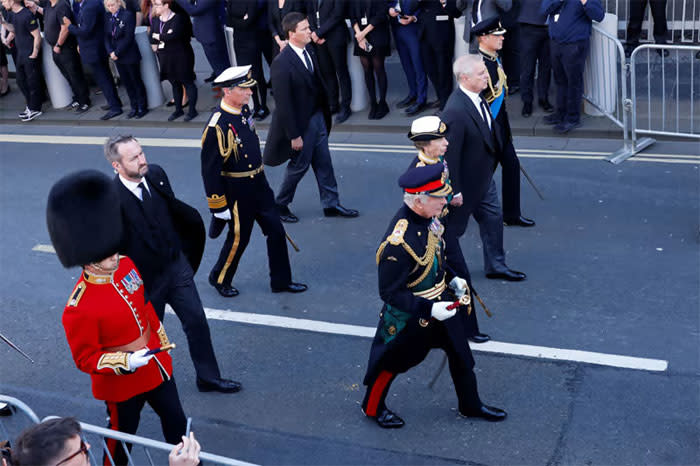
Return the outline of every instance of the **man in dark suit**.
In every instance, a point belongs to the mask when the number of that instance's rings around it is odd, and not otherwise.
[[[424,68],[435,89],[440,109],[443,110],[453,88],[453,80],[451,72],[451,64],[453,59],[455,35],[454,19],[461,16],[461,12],[456,6],[456,0],[418,0],[418,12],[419,38]]]
[[[487,278],[495,278],[517,281],[525,279],[525,274],[506,267],[503,246],[503,218],[493,177],[493,173],[500,158],[503,145],[502,135],[486,101],[480,94],[488,85],[489,74],[481,55],[464,55],[455,61],[453,68],[459,87],[451,95],[441,117],[449,129],[448,136],[449,145],[445,157],[451,169],[450,175],[456,197],[462,197],[462,205],[453,209],[450,218],[450,226],[447,230],[448,235],[456,235],[446,241],[455,241],[463,235],[466,229],[469,217],[473,215],[479,224],[484,253],[484,259]]]
[[[118,95],[109,67],[107,54],[104,44],[104,25],[105,9],[101,0],[81,0],[77,19],[77,24],[73,24],[68,17],[63,16],[63,22],[68,28],[69,32],[77,37],[79,48],[80,58],[83,63],[89,67],[109,106],[108,112],[102,116],[100,120],[108,120],[122,114],[122,103]]]
[[[226,45],[226,40],[224,30],[224,22],[225,8],[223,0],[177,0],[177,2],[189,15],[193,17],[193,33],[195,37],[201,44],[209,63],[213,70],[211,75],[205,81],[210,82],[227,68],[230,67],[230,61]]]
[[[347,60],[347,45],[350,39],[348,28],[345,22],[346,12],[345,0],[306,0],[306,10],[312,33],[312,39],[318,59],[323,80],[328,86],[330,105],[332,114],[338,113],[334,123],[338,124],[347,120],[351,114],[350,106],[352,97],[351,84]]]
[[[240,383],[221,377],[212,345],[208,323],[193,278],[199,265],[204,248],[205,234],[201,218],[196,210],[175,197],[166,174],[160,166],[147,164],[145,156],[138,141],[132,136],[117,136],[108,139],[104,148],[105,156],[117,173],[114,180],[119,192],[125,231],[120,251],[132,259],[141,273],[147,293],[159,319],[163,320],[166,303],[170,304],[177,316],[181,320],[197,375],[196,383],[200,391],[237,392],[241,387]]]
[[[290,45],[284,48],[273,61],[271,68],[271,79],[276,105],[264,152],[264,162],[268,165],[279,165],[289,159],[284,179],[275,200],[279,208],[281,220],[292,224],[299,219],[290,211],[288,205],[292,202],[297,185],[311,165],[316,176],[325,216],[358,217],[358,211],[341,207],[328,144],[328,136],[331,126],[331,116],[325,86],[320,74],[319,63],[312,49],[306,46],[311,42],[312,33],[308,21],[302,13],[292,12],[284,17],[282,24]]]

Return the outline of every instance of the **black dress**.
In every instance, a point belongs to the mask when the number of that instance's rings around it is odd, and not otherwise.
[[[359,47],[357,41],[353,37],[355,56],[381,56],[385,57],[391,55],[390,37],[388,15],[388,4],[386,0],[355,0],[350,7],[350,19],[353,26],[357,24],[361,31],[369,24],[373,24],[374,28],[366,37],[367,42],[371,44],[373,48],[369,53]],[[366,19],[366,24],[362,19]]]
[[[160,80],[184,82],[194,81],[196,77],[194,71],[194,53],[191,45],[192,29],[189,17],[182,14],[175,14],[167,21],[162,23],[160,17],[153,17],[151,32],[151,42],[158,45],[156,52],[160,66]]]

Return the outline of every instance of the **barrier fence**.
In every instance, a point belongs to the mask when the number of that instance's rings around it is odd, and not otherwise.
[[[91,447],[88,451],[88,457],[91,465],[102,465],[102,455],[106,452],[108,463],[114,466],[112,459],[108,452],[107,445],[107,439],[113,439],[124,444],[129,443],[133,445],[132,450],[128,455],[129,465],[159,465],[168,464],[168,455],[174,446],[170,444],[140,436],[128,434],[81,422],[83,440],[89,442]],[[48,416],[41,420],[31,408],[20,400],[16,398],[0,394],[0,402],[6,403],[14,408],[16,412],[12,417],[0,417],[0,440],[8,439],[14,441],[22,430],[32,425],[50,419],[56,418],[56,416]],[[199,456],[202,461],[208,464],[231,466],[255,466],[254,464],[202,451]],[[201,445],[203,439],[198,439]]]

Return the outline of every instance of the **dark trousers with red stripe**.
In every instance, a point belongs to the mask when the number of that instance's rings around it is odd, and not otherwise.
[[[422,358],[419,358],[418,363],[424,359],[432,348],[439,348],[444,350],[448,359],[449,369],[454,385],[458,400],[458,408],[460,412],[468,412],[480,408],[482,404],[478,394],[477,383],[472,367],[469,367],[455,349],[447,334],[444,324],[431,320],[429,337],[423,342],[414,342],[417,347],[424,343]],[[383,359],[387,364],[378,363],[387,366],[383,369],[372,371],[378,375],[368,383],[365,397],[362,404],[362,409],[367,416],[376,417],[386,408],[385,401],[389,388],[398,373],[391,370],[393,365],[390,361],[395,358],[400,358],[401,354],[391,354],[391,352],[400,353],[402,349],[394,347],[394,351],[389,350]]]
[[[187,421],[179,399],[176,384],[172,378],[154,389],[121,402],[106,402],[109,419],[107,428],[130,434],[135,434],[139,425],[140,415],[146,401],[160,418],[162,430],[167,443],[176,444],[180,442],[182,437],[185,433]],[[121,442],[109,438],[107,445],[115,465],[128,465],[127,457]],[[104,465],[112,465],[106,453],[103,460]],[[131,444],[127,444],[128,450],[131,451]]]

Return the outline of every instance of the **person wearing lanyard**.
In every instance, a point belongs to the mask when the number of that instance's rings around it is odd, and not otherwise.
[[[140,69],[141,55],[135,40],[136,17],[134,12],[127,10],[123,0],[105,0],[104,4],[107,11],[106,20],[109,26],[105,30],[105,47],[109,56],[115,63],[120,76],[128,93],[131,106],[131,110],[127,117],[140,119],[148,112],[145,87],[141,78]]]

